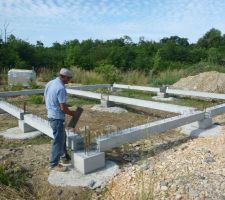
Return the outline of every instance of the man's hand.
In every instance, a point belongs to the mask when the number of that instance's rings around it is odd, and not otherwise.
[[[64,113],[69,115],[72,116],[75,114],[75,111],[71,111],[68,107],[69,106],[65,103],[61,103],[60,106],[60,108]]]

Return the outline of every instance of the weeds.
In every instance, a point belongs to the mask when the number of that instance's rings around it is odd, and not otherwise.
[[[56,77],[56,73],[57,74],[54,70],[50,70],[46,68],[42,68],[44,69],[40,70],[38,77],[38,81],[39,80],[43,82],[47,82],[51,80],[55,77]]]
[[[28,99],[29,102],[33,104],[43,104],[43,96],[41,95],[30,95]]]
[[[117,95],[119,95],[127,97],[142,99],[144,100],[144,99],[148,100],[153,96],[155,95],[149,92],[144,91],[128,90],[124,89],[124,90],[116,92]]]
[[[94,71],[86,71],[76,67],[72,67],[71,70],[72,71],[74,76],[73,75],[72,82],[74,82],[82,84],[91,84],[104,83],[104,79],[102,75]]]
[[[24,140],[8,140],[4,139],[1,135],[0,140],[0,148],[17,148],[23,146],[30,145],[34,145],[49,144],[51,140],[48,136],[44,135],[40,135],[42,136],[39,136],[35,138]]]
[[[25,184],[26,180],[25,170],[19,166],[18,166],[13,163],[8,164],[10,165],[0,165],[0,183],[5,185],[7,186],[11,186],[16,188],[17,189],[18,189]]]
[[[129,71],[125,73],[123,73],[121,82],[128,84],[144,85],[147,85],[149,81],[148,78],[148,77],[145,73],[140,71],[135,70],[133,71]]]
[[[156,76],[150,77],[150,83],[153,87],[154,86],[171,85],[178,81],[181,78],[185,76],[186,76],[186,74],[184,70],[168,70],[164,71],[160,73]]]

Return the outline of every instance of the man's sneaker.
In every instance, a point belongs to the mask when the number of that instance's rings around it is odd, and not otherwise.
[[[59,164],[55,166],[51,166],[50,165],[49,170],[52,170],[60,172],[64,172],[68,171],[68,167],[64,166],[60,164]]]

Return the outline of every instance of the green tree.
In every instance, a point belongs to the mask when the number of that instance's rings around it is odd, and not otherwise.
[[[213,28],[209,30],[203,37],[198,40],[197,45],[199,45],[201,47],[206,48],[210,48],[214,47],[215,48],[219,47],[223,39],[222,38],[221,31],[218,30],[214,28]]]

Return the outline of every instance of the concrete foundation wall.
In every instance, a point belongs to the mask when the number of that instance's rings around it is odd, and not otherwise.
[[[225,99],[225,94],[216,93],[204,92],[200,91],[184,90],[179,89],[167,88],[166,91],[166,93],[175,95],[179,95],[193,97],[201,98],[214,99]],[[113,87],[118,88],[125,89],[129,89],[145,91],[156,92],[154,93],[160,92],[160,88],[152,87],[139,86],[129,85],[117,84],[113,84]]]
[[[165,91],[169,94],[178,95],[186,96],[195,97],[201,98],[216,99],[225,99],[225,94],[213,93],[206,92],[196,91],[187,90],[171,89],[169,88]]]
[[[23,119],[23,117],[24,111],[21,109],[9,103],[4,101],[0,101],[0,109],[4,110],[5,111],[10,114],[19,119]]]
[[[225,112],[225,104],[221,104],[221,105],[214,106],[206,109],[206,112],[209,113],[210,117],[212,117],[218,115],[219,115]]]
[[[152,135],[155,134],[164,132],[170,129],[175,128],[197,121],[203,120],[205,117],[205,113],[203,112],[195,112],[197,113],[178,116],[174,117],[163,120],[161,120],[147,124],[146,124],[121,131],[112,133],[111,135],[99,138],[96,140],[98,147],[100,151],[105,151],[115,147],[121,146],[121,145],[132,142],[142,139],[147,138]]]
[[[114,83],[113,86],[113,88],[126,89],[138,90],[143,91],[155,92],[154,93],[160,92],[160,88],[152,87],[138,86],[132,85],[128,85],[118,84]]]
[[[191,107],[180,106],[171,104],[162,103],[151,101],[142,100],[138,99],[123,97],[115,96],[111,96],[111,94],[108,98],[110,102],[111,101],[117,103],[119,103],[129,105],[144,107],[148,108],[153,109],[170,112],[175,113],[183,114],[184,113],[190,112],[196,110],[195,108]]]
[[[31,90],[26,90],[14,91],[0,92],[0,97],[9,97],[16,96],[25,95],[38,94],[42,94],[44,93],[44,89],[35,89]]]
[[[111,86],[111,84],[96,84],[94,85],[86,85],[76,86],[66,87],[69,89],[84,90],[96,89],[103,88],[110,88]]]
[[[52,138],[53,138],[53,132],[51,127],[48,121],[36,116],[32,114],[27,114],[25,115],[24,116],[24,122],[28,124],[32,127],[47,135]]]
[[[67,89],[67,93],[70,94],[77,96],[86,97],[86,98],[99,99],[100,101],[101,97],[101,93],[97,93],[86,91],[77,90],[71,89]]]

